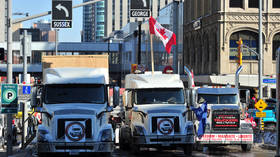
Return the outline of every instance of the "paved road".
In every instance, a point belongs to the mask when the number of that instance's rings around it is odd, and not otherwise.
[[[242,152],[240,146],[224,146],[226,147],[221,147],[215,148],[215,150],[211,152],[210,153],[206,147],[205,147],[203,151],[194,151],[193,153],[193,157],[241,157],[239,156],[246,157],[274,157],[275,155],[275,150],[271,150],[263,149],[262,148],[258,146],[254,146],[254,147],[251,152]],[[127,151],[122,151],[118,149],[118,146],[114,152],[113,151],[112,157],[164,157],[184,157],[184,155],[183,151],[179,149],[177,150],[167,150],[159,151],[155,149],[142,149],[141,153],[136,155],[131,152]],[[32,146],[27,149],[28,150],[22,151],[21,151],[17,148],[18,147],[14,148],[14,155],[10,157],[37,157]],[[5,157],[5,155],[4,150],[0,150],[0,157]]]

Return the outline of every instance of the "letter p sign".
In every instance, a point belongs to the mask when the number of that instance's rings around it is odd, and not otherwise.
[[[16,99],[16,94],[14,90],[6,90],[5,92],[4,90],[3,97],[4,95],[4,100],[7,102],[11,103],[12,102]]]

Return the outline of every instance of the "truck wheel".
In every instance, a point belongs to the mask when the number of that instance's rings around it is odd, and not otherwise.
[[[100,153],[100,156],[105,157],[111,157],[112,153],[108,152],[104,153]]]
[[[193,145],[191,144],[186,144],[188,145],[184,146],[183,150],[184,148],[184,154],[187,156],[191,156],[192,155]]]
[[[130,147],[133,149],[131,149],[133,153],[133,154],[137,155],[140,154],[141,150],[140,152],[140,146],[139,145],[135,145],[135,144]]]
[[[243,144],[241,145],[242,151],[247,152],[251,150],[252,145],[250,144]]]
[[[38,156],[41,157],[47,157],[47,154],[45,153],[38,153]]]
[[[130,137],[130,132],[128,128],[121,127],[119,130],[120,130],[119,137],[119,141],[120,149],[123,150],[129,150],[130,146],[128,140],[129,140],[128,137]]]

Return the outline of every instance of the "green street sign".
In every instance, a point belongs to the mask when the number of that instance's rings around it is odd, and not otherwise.
[[[1,89],[1,113],[17,113],[18,105],[18,88],[17,84],[2,84]]]

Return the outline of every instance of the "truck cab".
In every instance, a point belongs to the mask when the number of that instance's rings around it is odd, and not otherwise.
[[[114,136],[112,126],[109,122],[109,116],[112,109],[108,102],[109,88],[108,69],[104,68],[49,68],[44,70],[44,75],[42,87],[40,111],[42,114],[42,124],[38,125],[37,136],[37,150],[39,155],[43,155],[47,153],[64,153],[72,155],[78,155],[85,152],[90,153],[98,152],[101,153],[110,154],[113,150]]]
[[[192,145],[194,141],[193,123],[189,118],[191,111],[187,107],[187,99],[183,84],[178,74],[163,74],[160,72],[155,72],[153,75],[150,71],[143,74],[128,74],[125,78],[125,91],[123,95],[123,101],[124,105],[125,117],[123,120],[123,124],[120,130],[120,145],[121,149],[127,149],[131,148],[134,152],[139,152],[141,147],[170,148],[182,147],[186,154],[190,155],[192,151]]]
[[[199,100],[202,98],[206,101],[207,105],[207,119],[204,136],[200,137],[196,137],[197,144],[202,144],[210,147],[217,145],[241,145],[242,151],[250,151],[251,147],[253,143],[253,131],[251,123],[245,121],[245,107],[240,101],[238,88],[231,88],[227,87],[223,88],[209,88],[197,88],[195,94],[196,99],[196,103],[199,104]],[[195,129],[197,132],[199,122],[198,120],[195,120]],[[246,96],[249,97],[249,95]]]

